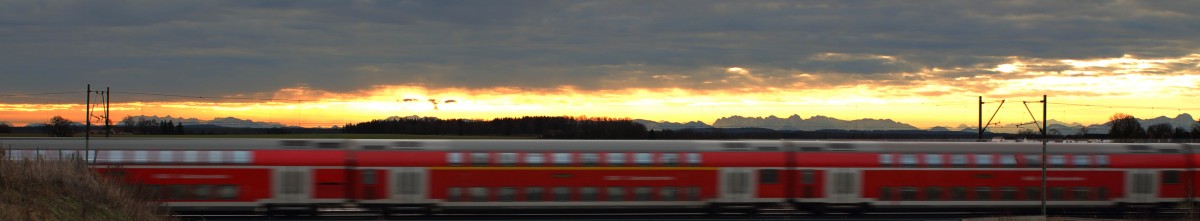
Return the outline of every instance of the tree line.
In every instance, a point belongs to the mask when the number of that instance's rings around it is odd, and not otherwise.
[[[181,121],[177,123],[169,120],[167,121],[161,121],[154,119],[148,119],[140,116],[136,118],[127,115],[119,124],[118,130],[125,133],[140,134],[172,135],[183,134],[187,134]]]
[[[1143,127],[1136,117],[1128,114],[1118,113],[1110,117],[1109,122],[1111,126],[1108,136],[1111,139],[1118,142],[1190,142],[1196,139],[1200,139],[1200,124],[1194,124],[1189,130],[1181,127],[1175,127],[1168,123],[1161,123]]]
[[[550,116],[528,116],[517,118],[496,118],[492,120],[442,119],[429,117],[376,120],[366,122],[346,124],[341,131],[345,133],[368,134],[407,134],[430,135],[493,135],[516,136],[532,136],[549,139],[646,139],[648,132],[646,127],[629,119],[621,118],[558,117]]]

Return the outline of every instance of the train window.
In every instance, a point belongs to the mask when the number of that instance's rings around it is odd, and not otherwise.
[[[544,192],[542,187],[526,187],[525,192],[525,200],[528,201],[543,201],[544,197]]]
[[[376,184],[376,180],[377,178],[376,173],[377,171],[373,169],[364,169],[361,174],[362,178],[362,184],[367,185],[372,185]]]
[[[1039,155],[1024,155],[1025,165],[1025,166],[1030,167],[1040,167],[1042,163],[1041,162],[1041,156]]]
[[[585,166],[594,166],[598,164],[599,162],[599,154],[595,153],[580,153],[580,163],[584,165]]]
[[[1049,156],[1048,157],[1048,162],[1050,166],[1056,167],[1060,167],[1065,166],[1067,162],[1066,157],[1067,156],[1061,155],[1051,155]]]
[[[491,163],[489,160],[489,153],[470,153],[470,157],[471,165],[478,166],[483,166],[487,165]]]
[[[978,200],[991,200],[992,198],[991,193],[991,189],[988,187],[976,187],[975,190],[975,199]]]
[[[1050,186],[1048,194],[1049,192],[1048,199],[1051,200],[1061,200],[1065,199],[1065,188],[1063,187],[1051,187]]]
[[[660,162],[662,165],[666,165],[668,166],[673,165],[677,165],[679,161],[679,158],[677,153],[662,153],[658,156],[660,157]]]
[[[1042,197],[1041,187],[1025,187],[1025,192],[1026,194],[1024,199],[1029,200],[1041,200],[1043,196]]]
[[[157,199],[160,199],[165,197],[165,195],[163,191],[163,186],[159,185],[150,185],[146,188],[148,188],[149,195]]]
[[[952,200],[966,200],[967,191],[967,187],[952,187],[951,189],[950,196]]]
[[[813,170],[809,169],[807,169],[802,171],[801,176],[801,180],[802,184],[813,184],[815,179],[815,175]]]
[[[145,163],[149,161],[149,152],[147,151],[134,151],[134,156],[132,160],[137,163]]]
[[[160,163],[168,163],[172,162],[173,151],[157,151],[158,153],[157,162]]]
[[[561,202],[570,201],[570,188],[568,187],[555,187],[551,189],[554,196],[554,200],[557,201]]]
[[[1107,188],[1105,187],[1097,187],[1097,199],[1100,200],[1108,200],[1108,195]]]
[[[700,165],[701,163],[701,155],[698,153],[687,153],[686,155],[687,159],[687,163],[691,165]]]
[[[698,187],[687,187],[686,186],[684,195],[686,196],[685,200],[692,201],[696,201],[700,200],[700,188]]]
[[[1076,167],[1087,167],[1091,165],[1091,156],[1087,155],[1074,155],[1073,158],[1073,165]]]
[[[659,191],[659,199],[657,200],[666,201],[673,201],[677,200],[678,194],[679,191],[677,187],[662,187]]]
[[[126,151],[116,150],[109,150],[111,151],[106,151],[107,153],[108,162],[110,162],[117,163],[126,161],[126,159],[124,159],[124,152]],[[16,152],[11,152],[15,155],[10,155],[11,159],[19,159],[21,155],[17,154],[22,152],[21,151],[14,151]]]
[[[963,167],[961,166],[966,166],[968,162],[968,158],[967,155],[961,154],[954,154],[950,156],[950,163],[954,166]]]
[[[606,160],[607,158],[607,164],[610,166],[618,166],[622,165],[626,163],[625,153],[607,153]]]
[[[195,197],[192,199],[202,200],[206,200],[210,198],[212,194],[212,187],[209,185],[198,185],[193,188],[193,194],[191,194]]]
[[[900,164],[903,166],[911,167],[912,166],[916,166],[918,162],[918,157],[914,154],[901,154],[899,160]]]
[[[183,162],[190,163],[195,163],[199,162],[199,151],[183,151]]]
[[[1179,184],[1180,182],[1180,171],[1176,170],[1167,170],[1162,172],[1162,180],[1162,184]]]
[[[572,154],[570,153],[553,153],[552,156],[553,163],[556,165],[568,165],[572,164]]]
[[[1016,200],[1017,196],[1017,189],[1014,187],[1001,187],[1003,188],[999,188],[1000,201],[1001,200]]]
[[[938,166],[942,165],[943,161],[942,155],[940,154],[925,154],[925,164],[928,166]]]
[[[653,153],[635,153],[634,156],[634,163],[638,165],[649,165],[653,163]]]
[[[993,155],[987,154],[976,154],[975,157],[975,165],[978,166],[992,166],[993,162]]]
[[[524,164],[533,166],[537,165],[541,165],[545,163],[545,157],[544,153],[526,153],[525,156],[525,160]]]
[[[222,156],[223,151],[208,151],[208,155],[207,162],[210,163],[223,163]]]
[[[638,201],[648,201],[652,200],[652,195],[653,191],[652,187],[636,187],[634,190],[635,199],[633,200]]]
[[[252,158],[251,153],[250,151],[233,151],[233,157],[232,162],[235,163],[250,163]]]
[[[509,166],[514,165],[518,162],[518,157],[517,153],[498,153],[497,156],[497,160],[500,165]]]
[[[1012,167],[1017,165],[1017,160],[1015,155],[1009,155],[1005,154],[1007,155],[999,155],[999,161],[1000,165]]]
[[[940,187],[926,187],[926,191],[925,192],[927,201],[928,200],[941,200],[942,198],[942,188]]]
[[[1105,167],[1109,166],[1109,159],[1107,155],[1096,155],[1095,157],[1096,165],[1100,167]]]
[[[447,197],[449,201],[462,201],[462,197],[461,193],[460,188],[456,187],[449,187],[447,190]]]
[[[606,191],[607,193],[607,197],[609,201],[624,201],[625,199],[625,191],[623,187],[608,187]]]
[[[884,186],[886,187],[881,187],[880,192],[880,200],[891,200],[891,189],[892,188]]]
[[[761,169],[763,170],[759,170],[759,183],[762,184],[774,184],[778,183],[779,171],[780,170],[774,169]]]
[[[448,153],[447,156],[447,160],[448,164],[454,166],[461,165],[463,160],[462,153]]]
[[[889,153],[879,154],[879,160],[881,165],[884,166],[892,166],[894,163],[893,156],[894,155]]]
[[[596,187],[582,187],[579,189],[580,195],[580,201],[596,201],[599,195],[598,190]]]
[[[1075,187],[1071,189],[1073,194],[1072,197],[1073,200],[1090,200],[1091,198],[1089,194],[1090,194],[1090,188],[1086,187]]]
[[[488,188],[482,187],[469,187],[468,190],[471,200],[475,202],[485,202],[489,200],[488,197]]]
[[[224,199],[228,200],[232,199],[236,199],[239,194],[239,187],[234,185],[222,185],[217,187],[216,195],[218,199]]]
[[[170,194],[169,199],[187,199],[189,198],[188,194],[190,194],[189,188],[188,187],[190,186],[182,185],[168,185],[167,187]]]
[[[515,201],[517,189],[514,187],[501,187],[497,189],[497,195],[498,201],[507,202]]]
[[[322,142],[317,144],[317,148],[322,149],[337,149],[341,148],[341,143],[333,142]]]
[[[900,199],[908,201],[917,199],[917,188],[915,187],[903,187],[901,188],[900,189]]]

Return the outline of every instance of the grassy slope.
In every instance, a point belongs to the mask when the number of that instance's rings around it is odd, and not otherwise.
[[[168,212],[160,208],[158,204],[144,197],[139,197],[135,189],[109,180],[89,169],[79,166],[82,161],[62,160],[0,160],[0,220],[174,220],[166,216]]]

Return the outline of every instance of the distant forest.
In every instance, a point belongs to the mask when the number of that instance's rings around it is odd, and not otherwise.
[[[533,136],[545,139],[975,139],[978,134],[965,132],[903,131],[855,131],[833,130],[807,131],[781,131],[759,128],[716,128],[665,130],[649,130],[644,126],[629,119],[609,118],[585,118],[537,116],[516,118],[498,118],[490,121],[478,120],[423,118],[396,118],[384,120],[374,120],[366,122],[344,125],[342,133],[375,134],[460,135],[486,135]]]
[[[646,139],[649,132],[645,126],[634,122],[629,119],[603,118],[532,116],[517,118],[497,118],[490,121],[457,119],[441,119],[429,117],[423,118],[396,118],[384,120],[374,120],[360,123],[348,124],[343,127],[342,132],[347,133],[370,134],[405,134],[428,135],[477,135],[534,136],[547,139]]]

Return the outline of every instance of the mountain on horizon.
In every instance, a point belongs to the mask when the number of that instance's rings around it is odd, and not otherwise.
[[[720,128],[742,128],[749,127],[764,128],[778,130],[798,130],[805,131],[828,130],[853,130],[868,131],[891,130],[920,130],[911,125],[894,121],[890,119],[877,119],[867,118],[848,121],[830,117],[818,115],[805,119],[801,118],[798,114],[794,114],[786,118],[780,118],[773,115],[766,117],[745,117],[736,115],[728,117],[723,117],[718,119],[714,122],[713,127]]]
[[[1107,134],[1112,127],[1111,123],[1085,125],[1080,123],[1074,122],[1068,123],[1060,121],[1051,118],[1046,124],[1051,133],[1055,131],[1062,135],[1071,135],[1078,134],[1086,128],[1086,133],[1091,134]],[[1143,128],[1147,128],[1153,125],[1163,123],[1167,123],[1175,127],[1183,128],[1189,130],[1196,125],[1200,125],[1189,113],[1182,113],[1173,118],[1162,116],[1147,119],[1137,118]],[[1000,133],[1018,133],[1020,127],[1037,130],[1037,126],[1031,125],[1011,124],[1004,124],[1004,125],[989,127],[988,131]],[[965,124],[958,127],[967,127]]]
[[[141,115],[137,116],[129,116],[129,118],[161,121],[171,121],[176,123],[180,123],[185,126],[211,126],[235,128],[278,128],[287,127],[287,126],[277,122],[259,122],[248,119],[241,119],[233,117],[217,117],[210,120],[201,120],[197,118],[193,118],[173,117],[169,115],[162,117],[156,115],[150,116]],[[119,125],[120,121],[115,123]]]
[[[682,123],[678,123],[665,121],[654,121],[642,119],[636,119],[632,121],[644,125],[647,129],[652,130],[669,130],[692,129],[701,129],[714,128],[707,124],[700,121],[694,121]]]

